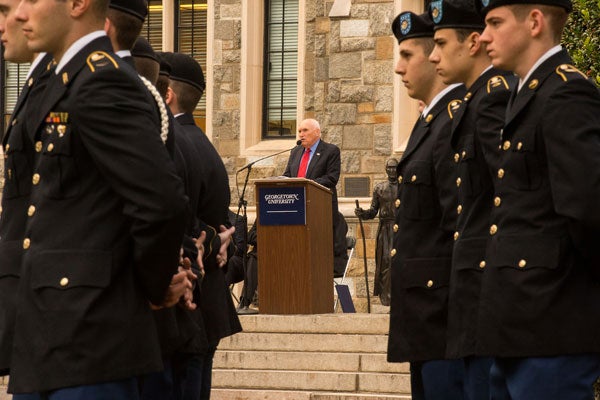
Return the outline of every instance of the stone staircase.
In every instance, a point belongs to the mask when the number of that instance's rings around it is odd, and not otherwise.
[[[407,364],[391,364],[386,361],[387,338],[389,315],[385,314],[339,314],[279,316],[275,315],[252,315],[240,316],[245,331],[221,341],[214,360],[212,400],[377,400],[410,399],[410,380]]]

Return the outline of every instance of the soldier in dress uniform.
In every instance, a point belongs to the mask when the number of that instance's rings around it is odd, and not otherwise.
[[[229,224],[228,209],[230,202],[230,192],[227,172],[220,156],[204,132],[195,124],[193,113],[204,91],[205,85],[203,72],[199,64],[192,57],[179,53],[163,53],[162,55],[171,66],[169,87],[167,93],[167,102],[177,121],[182,127],[183,134],[187,136],[197,153],[197,162],[205,172],[200,183],[201,190],[196,212],[197,217],[210,226],[221,230]],[[189,360],[187,382],[198,385],[194,388],[187,385],[186,399],[208,399],[210,395],[213,357],[220,340],[242,330],[226,281],[221,257],[218,263],[213,260],[204,260],[205,273],[200,290],[199,307],[206,331],[209,344],[208,349],[204,355],[192,355]],[[232,233],[233,228],[227,230]]]
[[[570,0],[486,0],[477,3],[485,17],[486,27],[481,37],[494,66],[513,71],[519,79],[506,112],[505,123],[496,132],[501,138],[501,152],[493,181],[495,206],[491,212],[478,324],[478,352],[495,356],[491,372],[491,398],[520,400],[565,399],[594,399],[592,384],[600,374],[600,258],[598,248],[600,237],[600,96],[596,86],[572,64],[572,60],[559,43],[572,4]]]
[[[390,296],[391,284],[390,277],[391,259],[390,252],[393,247],[393,237],[394,233],[393,228],[395,221],[396,212],[395,201],[398,196],[397,167],[398,161],[392,158],[386,161],[386,173],[388,177],[388,181],[379,183],[374,187],[371,205],[369,209],[355,208],[355,214],[362,219],[372,219],[379,214],[379,223],[376,242],[376,266],[374,286],[374,295],[379,296],[382,304],[388,306],[390,305]]]
[[[455,189],[458,193],[458,200],[454,207],[457,220],[450,287],[449,304],[447,357],[452,358],[462,358],[465,366],[465,392],[470,399],[485,399],[489,397],[488,377],[492,360],[488,357],[478,357],[476,351],[476,325],[482,274],[486,266],[484,256],[488,233],[490,212],[493,206],[491,171],[497,163],[500,140],[499,131],[503,124],[506,105],[510,96],[510,87],[514,86],[515,80],[512,74],[493,68],[484,44],[478,39],[486,24],[471,4],[439,0],[431,2],[429,10],[435,25],[435,47],[430,58],[445,83],[464,83],[468,90],[452,123],[451,144],[454,152],[448,161],[456,164]]]
[[[456,214],[451,211],[457,201],[453,179],[453,164],[448,162],[451,151],[449,143],[450,123],[465,92],[462,85],[445,85],[428,59],[433,46],[433,23],[427,14],[417,15],[411,12],[403,12],[395,18],[392,24],[393,32],[399,43],[399,59],[394,71],[401,76],[410,97],[425,103],[425,109],[415,124],[405,151],[397,167],[399,189],[394,205],[396,209],[396,222],[394,226],[394,246],[392,250],[390,328],[387,355],[390,362],[410,362],[412,397],[419,400],[462,400],[462,362],[445,359],[448,288]]]
[[[138,397],[135,376],[160,369],[162,365],[150,307],[175,304],[180,297],[167,298],[171,278],[177,271],[187,205],[181,182],[161,140],[161,119],[152,106],[153,100],[133,70],[115,55],[103,29],[108,4],[107,0],[84,0],[73,2],[39,0],[35,2],[21,2],[16,12],[17,19],[22,22],[28,46],[32,51],[48,51],[58,63],[41,91],[33,91],[27,105],[26,135],[36,150],[32,167],[30,202],[22,246],[24,250],[17,300],[15,331],[9,388],[15,399],[46,398],[54,400],[83,399],[134,399]]]
[[[0,210],[0,307],[2,311],[0,321],[0,374],[5,375],[9,372],[14,326],[16,290],[20,273],[23,250],[22,245],[27,217],[27,210],[30,204],[31,180],[35,148],[24,131],[24,108],[31,89],[48,76],[52,58],[45,53],[35,54],[27,48],[27,42],[22,30],[22,25],[15,19],[15,11],[20,0],[0,0],[0,37],[4,51],[4,59],[14,63],[32,63],[8,124],[7,132],[2,135],[5,168],[4,185]]]
[[[144,22],[148,12],[148,5],[146,0],[110,0],[107,16],[104,28],[110,38],[115,53],[129,64],[134,67],[134,59],[131,54],[131,50],[141,31]]]

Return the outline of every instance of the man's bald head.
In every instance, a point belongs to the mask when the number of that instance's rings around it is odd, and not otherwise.
[[[298,130],[298,136],[301,141],[304,148],[309,148],[320,139],[321,135],[321,131],[319,122],[314,119],[304,119],[300,124]]]

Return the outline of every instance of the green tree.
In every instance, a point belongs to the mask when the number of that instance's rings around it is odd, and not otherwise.
[[[569,18],[563,37],[563,43],[573,59],[576,67],[595,80],[598,85],[600,85],[600,0],[573,0],[574,9]]]

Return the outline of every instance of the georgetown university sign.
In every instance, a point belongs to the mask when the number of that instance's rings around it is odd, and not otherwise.
[[[276,187],[259,188],[259,216],[261,225],[306,225],[305,191],[304,187],[286,187],[284,188]]]

